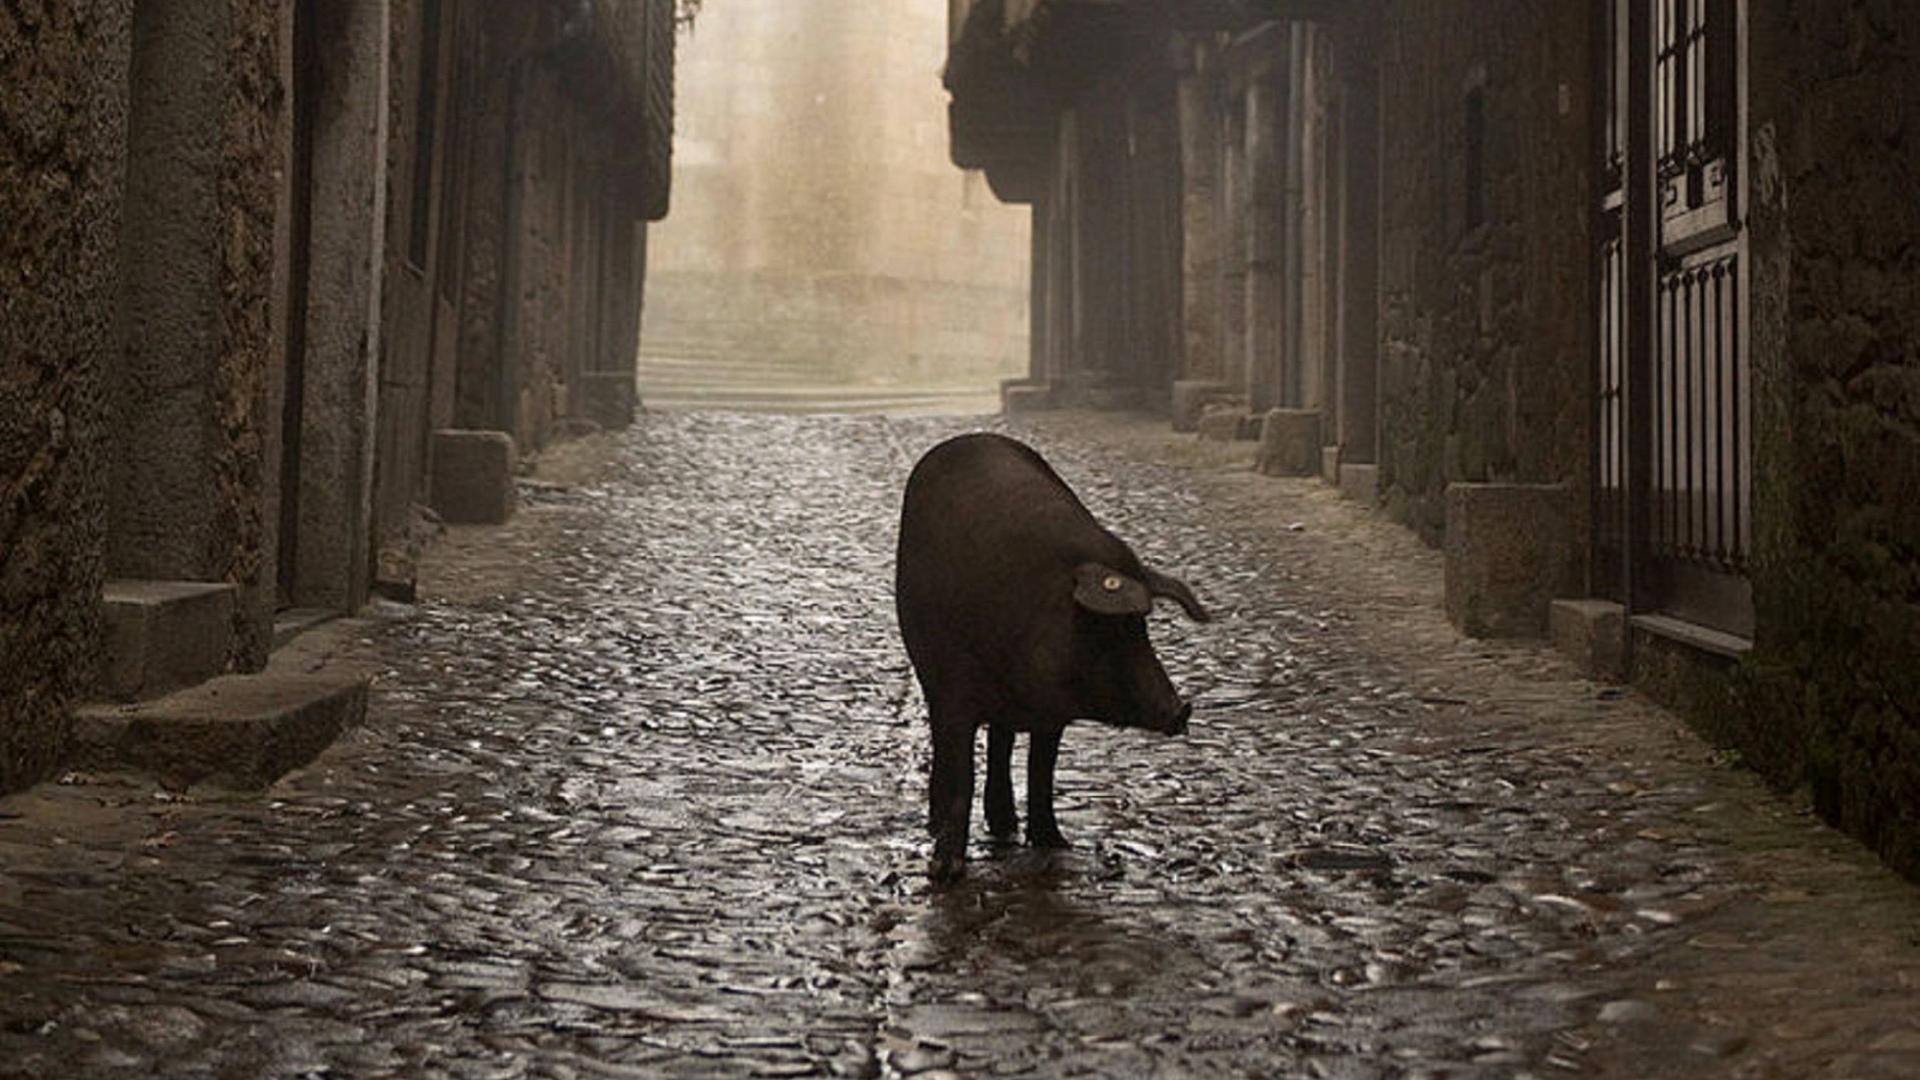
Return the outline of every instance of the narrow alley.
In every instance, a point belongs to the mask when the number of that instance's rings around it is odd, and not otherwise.
[[[0,1076],[453,1077],[1028,1075],[1911,1077],[1920,1061],[1920,902],[1869,854],[1723,760],[1635,691],[1589,682],[1538,643],[1473,643],[1449,630],[1439,606],[1439,554],[1313,481],[1262,478],[1246,468],[1247,444],[1193,443],[1144,420],[1076,413],[990,422],[1041,447],[1097,514],[1143,554],[1190,580],[1219,616],[1210,627],[1153,619],[1168,671],[1199,707],[1183,740],[1076,725],[1062,752],[1060,819],[1073,849],[1053,856],[976,842],[970,877],[945,893],[926,885],[925,715],[893,625],[890,564],[900,488],[917,453],[970,423],[952,419],[653,414],[627,430],[552,447],[509,525],[453,528],[422,565],[418,607],[390,604],[308,635],[311,663],[370,664],[376,676],[367,724],[264,795],[167,791],[130,779],[73,774],[0,801]]]

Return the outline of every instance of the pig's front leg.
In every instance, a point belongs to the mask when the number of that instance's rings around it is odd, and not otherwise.
[[[933,758],[929,789],[930,829],[935,840],[929,876],[937,885],[952,882],[964,874],[974,783],[973,747],[976,725],[970,717],[944,713],[933,717]]]
[[[1055,766],[1063,729],[1036,728],[1030,736],[1027,773],[1027,841],[1035,848],[1063,848],[1068,846],[1058,827],[1053,804]]]
[[[997,842],[1012,842],[1016,836],[1019,824],[1016,812],[1010,770],[1014,733],[1012,728],[1002,724],[992,724],[989,728],[987,776],[985,788],[985,815],[991,837]]]

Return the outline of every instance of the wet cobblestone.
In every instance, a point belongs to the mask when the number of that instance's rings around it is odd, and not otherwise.
[[[1153,630],[1174,681],[1198,700],[1192,735],[1175,741],[1076,725],[1061,754],[1059,813],[1074,850],[1044,854],[977,844],[968,880],[940,894],[925,885],[925,717],[892,624],[890,559],[900,489],[911,460],[961,421],[662,415],[623,435],[560,449],[509,527],[455,531],[428,560],[420,609],[368,622],[343,644],[383,665],[368,726],[263,797],[160,792],[130,779],[81,777],[0,803],[0,1075],[543,1077],[804,1075],[1905,1076],[1920,1074],[1920,898],[1845,843],[1753,786],[1632,695],[1582,682],[1536,649],[1455,640],[1435,611],[1433,555],[1315,487],[1262,481],[1110,421],[1052,421],[1024,429],[1103,519],[1145,556],[1192,581],[1221,618],[1207,627],[1156,618]]]

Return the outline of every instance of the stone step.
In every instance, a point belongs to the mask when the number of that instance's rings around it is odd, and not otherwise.
[[[696,369],[723,369],[736,368],[790,370],[806,370],[812,366],[793,359],[767,355],[735,354],[647,354],[640,357],[637,364],[639,370],[691,368]]]
[[[829,384],[835,381],[819,372],[799,368],[742,366],[720,369],[688,366],[669,368],[642,367],[638,371],[636,381],[644,386],[664,383],[706,385],[754,386],[761,385],[814,386]]]
[[[226,670],[232,645],[236,589],[227,583],[118,579],[105,582],[102,593],[104,639],[99,684],[101,696],[114,701],[140,701],[208,679]]]
[[[765,355],[717,354],[710,355],[692,354],[648,354],[640,357],[636,366],[639,371],[678,369],[714,370],[744,369],[751,370],[803,371],[817,370],[817,366],[796,359]]]
[[[309,762],[347,728],[363,722],[367,707],[367,678],[267,673],[221,677],[152,701],[122,705],[93,704],[77,710],[73,731],[73,760],[79,768],[98,771],[130,770],[151,775],[169,786],[182,788],[196,784],[246,790],[263,789],[291,770]]]
[[[943,392],[880,392],[838,387],[795,390],[708,390],[649,395],[643,390],[643,404],[650,409],[665,411],[691,411],[706,410],[744,412],[826,413],[923,412],[986,414],[999,412],[999,398],[994,390],[974,390]]]
[[[289,608],[277,612],[274,619],[274,631],[273,644],[275,649],[282,648],[301,634],[341,616],[339,611],[323,608]]]

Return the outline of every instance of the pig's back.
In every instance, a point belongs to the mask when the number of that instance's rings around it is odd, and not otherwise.
[[[1026,652],[1048,621],[1070,622],[1072,568],[1091,559],[1129,571],[1137,569],[1131,551],[1099,525],[1049,465],[1033,450],[1005,436],[980,433],[955,437],[931,449],[915,467],[906,487],[897,553],[896,601],[903,637],[917,666],[937,672],[966,657],[1000,668]]]

